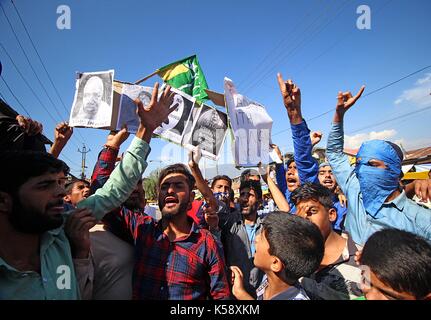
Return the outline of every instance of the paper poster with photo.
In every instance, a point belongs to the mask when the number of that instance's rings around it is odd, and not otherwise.
[[[175,93],[174,98],[171,107],[177,106],[176,108],[161,125],[153,132],[162,138],[177,144],[182,145],[183,137],[185,133],[188,126],[193,108],[195,103],[195,99],[181,91],[174,88],[170,88]],[[160,90],[160,94],[164,91]]]
[[[259,162],[266,164],[271,161],[270,154],[271,134],[273,120],[268,114],[264,106],[238,93],[231,79],[225,78],[224,83],[226,105],[228,112],[230,123],[234,138],[233,150],[236,167],[247,167],[256,166]]]
[[[192,146],[199,146],[202,152],[202,156],[217,161],[219,153],[222,148],[226,135],[228,131],[227,118],[226,114],[210,106],[203,104],[199,109],[199,113],[193,123],[193,127],[191,133],[185,145],[188,148],[192,148]]]
[[[141,100],[144,106],[146,106],[150,104],[153,88],[151,87],[147,87],[136,85],[122,84],[122,91],[119,106],[119,110],[118,121],[116,125],[116,129],[121,130],[125,124],[129,133],[136,133],[139,127],[140,121],[139,117],[136,112],[137,107],[133,100],[137,99],[137,98]]]
[[[76,87],[73,105],[72,106],[69,122],[70,126],[102,128],[111,126],[113,98],[113,88],[114,70],[107,70],[109,71],[77,73]]]

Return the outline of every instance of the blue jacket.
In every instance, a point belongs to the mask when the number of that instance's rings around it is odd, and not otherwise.
[[[304,119],[300,124],[294,125],[291,124],[291,128],[294,148],[294,159],[298,172],[299,179],[301,184],[306,182],[319,183],[318,176],[318,163],[312,156],[312,146],[310,136],[310,131]],[[291,213],[296,213],[296,208],[290,198],[291,194],[287,188],[286,175],[286,170],[283,164],[276,164],[276,179],[278,187],[285,196],[291,208]]]

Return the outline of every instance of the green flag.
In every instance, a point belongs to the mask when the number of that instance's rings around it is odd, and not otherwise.
[[[159,69],[157,73],[166,83],[192,96],[200,103],[202,103],[209,99],[205,91],[208,87],[206,80],[198,61],[196,55],[194,55],[189,57],[165,66]]]

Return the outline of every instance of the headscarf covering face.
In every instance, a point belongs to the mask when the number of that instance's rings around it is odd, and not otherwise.
[[[376,218],[378,212],[389,195],[397,189],[399,185],[399,179],[401,172],[402,152],[395,147],[389,142],[381,140],[371,140],[363,143],[360,148],[356,157],[357,161],[355,171],[357,177],[359,181],[364,207],[369,214]],[[371,166],[368,162],[372,159],[382,160],[387,168],[384,169]]]

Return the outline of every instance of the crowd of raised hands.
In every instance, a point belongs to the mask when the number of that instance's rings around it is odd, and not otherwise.
[[[423,299],[431,299],[431,210],[419,203],[431,200],[431,179],[417,180],[403,186],[401,167],[404,153],[392,142],[377,140],[363,142],[353,166],[343,151],[345,115],[361,98],[365,85],[353,96],[351,92],[338,91],[331,130],[328,136],[325,161],[320,163],[312,156],[313,148],[324,138],[321,131],[310,131],[303,117],[300,87],[290,79],[285,81],[279,72],[277,80],[292,132],[294,158],[286,159],[276,144],[270,145],[281,161],[265,166],[258,164],[256,170],[246,170],[241,174],[239,185],[224,173],[206,181],[199,168],[201,153],[199,147],[190,150],[188,163],[168,165],[159,173],[157,184],[159,215],[155,215],[146,203],[143,179],[153,133],[175,108],[172,104],[174,94],[168,85],[159,96],[159,84],[154,85],[152,98],[148,105],[135,101],[140,126],[126,152],[118,159],[121,146],[130,137],[127,128],[109,134],[96,163],[90,181],[68,179],[69,167],[58,158],[73,134],[73,129],[65,122],[57,124],[50,152],[9,148],[15,140],[2,141],[4,151],[0,158],[0,299],[199,299],[278,300]],[[42,123],[19,115],[15,119],[23,134],[33,136],[43,134]],[[69,266],[71,275],[67,292],[55,286],[59,265]],[[267,184],[270,197],[262,193],[262,181]],[[48,278],[46,286],[39,285]],[[411,200],[416,195],[418,202]]]

